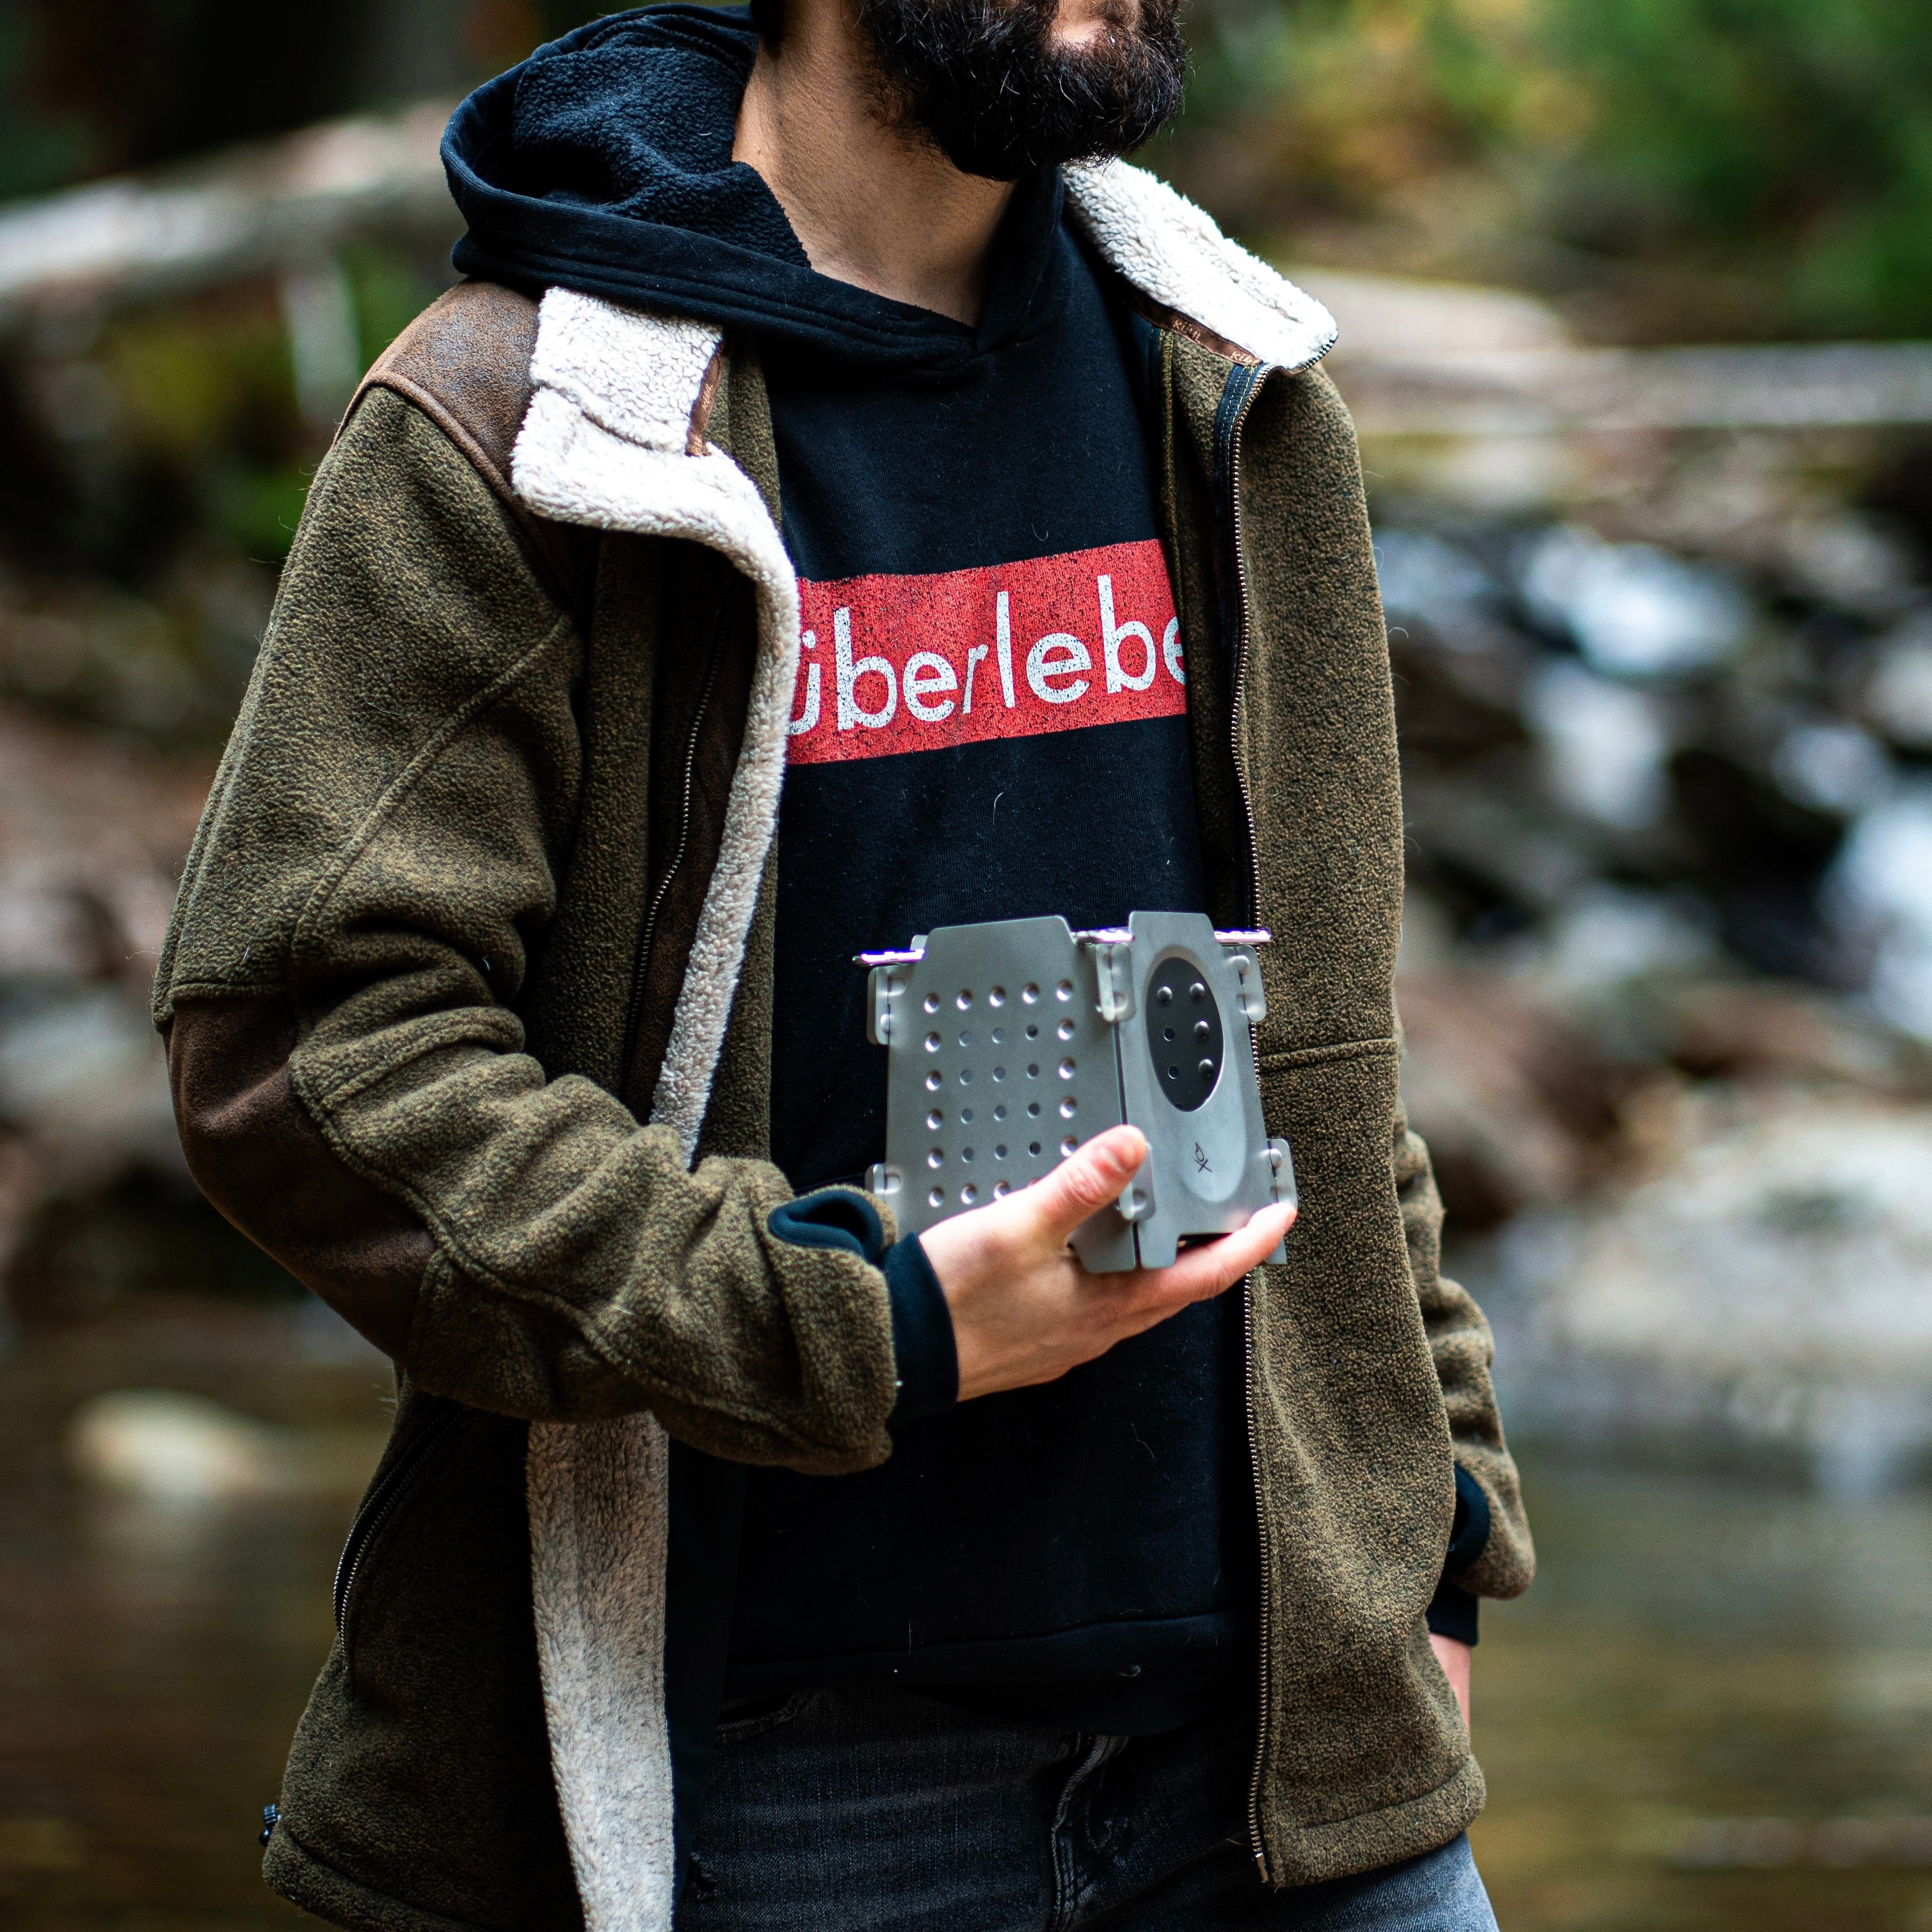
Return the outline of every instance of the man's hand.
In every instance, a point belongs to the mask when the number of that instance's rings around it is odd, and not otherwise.
[[[1430,1641],[1438,1662],[1455,1694],[1466,1730],[1469,1728],[1472,1657],[1472,1646],[1432,1631]]]
[[[1003,1199],[941,1222],[919,1238],[948,1301],[954,1328],[961,1400],[1049,1382],[1198,1301],[1219,1294],[1244,1278],[1276,1246],[1295,1216],[1286,1204],[1261,1210],[1242,1230],[1185,1252],[1169,1268],[1089,1275],[1066,1244],[1073,1229],[1120,1193],[1147,1156],[1148,1144],[1138,1129],[1123,1126],[1098,1135],[1040,1180]]]

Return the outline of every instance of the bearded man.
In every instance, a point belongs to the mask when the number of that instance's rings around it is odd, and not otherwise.
[[[333,1647],[265,1833],[269,1882],[310,1912],[368,1932],[940,1932],[1494,1925],[1464,1834],[1484,1796],[1465,1718],[1475,1598],[1524,1588],[1532,1559],[1474,1304],[1437,1271],[1438,1198],[1400,1107],[1392,980],[1402,859],[1389,675],[1352,432],[1323,375],[1328,316],[1124,157],[1176,112],[1185,67],[1174,0],[764,0],[752,15],[678,4],[608,19],[547,47],[464,104],[446,143],[466,275],[373,370],[316,479],[249,694],[188,871],[157,991],[185,1148],[210,1197],[397,1363],[394,1435],[341,1559]],[[886,1079],[854,955],[944,926],[1048,914],[1102,928],[1144,910],[1272,929],[1256,1046],[1268,1130],[1294,1142],[1303,1214],[1278,1207],[1162,1269],[1088,1275],[1067,1238],[1124,1189],[1148,1150],[1133,1128],[1086,1132],[1071,1098],[982,1096],[985,1181],[1024,1152],[1038,1172],[914,1236],[863,1182],[884,1150]]]

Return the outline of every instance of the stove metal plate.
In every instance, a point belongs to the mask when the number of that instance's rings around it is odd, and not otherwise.
[[[1268,1140],[1262,1118],[1250,1029],[1265,1013],[1252,949],[1266,934],[1217,934],[1204,915],[1134,913],[1126,928],[1077,934],[1056,916],[940,928],[901,952],[872,955],[868,1034],[889,1051],[887,1157],[868,1178],[909,1234],[1030,1184],[1105,1128],[1130,1120],[1148,1137],[1150,1156],[1118,1201],[1076,1231],[1073,1246],[1091,1272],[1171,1264],[1182,1240],[1232,1232],[1270,1201],[1294,1198],[1292,1162],[1286,1142]]]

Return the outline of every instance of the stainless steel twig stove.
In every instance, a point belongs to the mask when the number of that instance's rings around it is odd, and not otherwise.
[[[1057,916],[941,928],[901,952],[860,955],[871,970],[868,1036],[890,1051],[886,1161],[870,1171],[868,1186],[892,1203],[902,1232],[914,1232],[1034,1181],[1101,1130],[1126,1121],[1146,1135],[1150,1155],[1116,1203],[1092,1216],[1072,1237],[1082,1263],[1094,1273],[1170,1264],[1184,1240],[1232,1232],[1264,1205],[1296,1198],[1292,1156],[1286,1142],[1266,1136],[1250,1032],[1266,1011],[1255,951],[1268,933],[1216,933],[1204,915],[1134,912],[1126,928],[1076,932]]]

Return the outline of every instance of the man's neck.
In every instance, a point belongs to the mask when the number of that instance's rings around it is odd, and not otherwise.
[[[738,118],[733,157],[757,169],[780,202],[814,270],[830,278],[971,324],[980,314],[992,239],[1013,191],[1012,184],[964,174],[932,146],[889,125],[879,106],[860,30],[844,5],[803,4],[789,8],[786,37],[777,52],[761,46]]]

